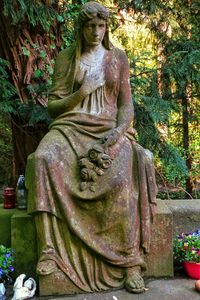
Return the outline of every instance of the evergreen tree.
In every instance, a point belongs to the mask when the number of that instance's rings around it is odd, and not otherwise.
[[[1,99],[2,105],[11,115],[13,139],[15,173],[15,177],[24,172],[28,155],[35,150],[39,142],[46,131],[50,120],[47,113],[47,94],[51,81],[51,76],[53,72],[54,59],[58,52],[72,42],[73,38],[72,29],[73,27],[72,22],[78,11],[78,4],[69,1],[29,0],[19,0],[11,1],[3,0],[0,5],[0,25],[1,29],[0,40],[0,57],[9,62],[9,81],[15,87],[17,94],[12,97],[12,101],[9,99]]]
[[[190,1],[191,0],[178,1],[156,1],[158,0],[146,1],[119,1],[122,10],[131,11],[136,17],[138,23],[144,23],[146,27],[154,37],[154,49],[153,53],[157,63],[157,67],[149,71],[144,63],[143,70],[140,62],[133,58],[133,66],[135,70],[133,81],[136,90],[135,101],[137,116],[137,121],[136,125],[138,129],[140,142],[153,150],[161,161],[164,168],[165,177],[171,181],[175,181],[186,180],[186,192],[192,195],[193,177],[197,175],[199,165],[197,160],[198,142],[198,131],[199,109],[198,105],[199,93],[199,78],[200,74],[199,70],[200,58],[199,33],[200,5],[198,0]],[[143,75],[138,79],[138,73]],[[192,136],[194,131],[197,136]],[[150,56],[148,53],[148,61]]]

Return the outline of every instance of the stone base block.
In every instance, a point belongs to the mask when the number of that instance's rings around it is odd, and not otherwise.
[[[152,229],[152,239],[150,253],[146,258],[147,268],[146,277],[169,277],[173,276],[173,251],[172,238],[173,232],[172,215],[174,215],[175,230],[180,230],[180,225],[178,221],[181,213],[182,217],[181,223],[182,227],[185,222],[185,218],[187,214],[191,216],[191,210],[188,210],[188,206],[189,202],[187,200],[186,207],[184,210],[178,205],[183,202],[177,202],[177,211],[174,200],[168,204],[172,212],[168,208],[165,201],[158,201],[157,211]],[[24,273],[37,279],[35,273],[37,261],[37,244],[35,224],[33,217],[29,216],[26,211],[21,211],[17,209],[8,210],[4,210],[0,204],[0,242],[8,247],[12,247],[15,252],[15,264],[16,276],[22,273]],[[60,295],[82,293],[82,291],[76,287],[70,279],[67,279],[61,271],[57,271],[57,272],[47,276],[42,276],[39,280],[40,296],[54,295]],[[196,218],[200,217],[195,214],[196,206],[194,206],[192,217],[195,221],[195,228],[196,226]],[[171,209],[172,202],[175,208]],[[200,201],[194,204],[199,205]],[[185,212],[180,213],[182,210]]]
[[[162,200],[158,200],[157,208],[157,212],[155,216],[154,223],[152,227],[152,237],[150,251],[149,255],[146,256],[147,270],[145,274],[146,277],[173,277],[174,273],[173,272],[173,216],[170,210]]]
[[[3,208],[3,204],[0,204],[0,244],[1,244],[7,247],[11,247],[11,233],[10,235],[11,229],[11,219],[12,215],[16,212],[16,209],[5,209]]]
[[[35,270],[38,257],[37,252],[37,246],[36,231],[34,219],[24,211],[17,210],[11,218],[11,244],[15,254],[15,272],[16,276],[22,273],[26,274],[27,276],[36,277]]]
[[[40,296],[57,295],[65,295],[78,294],[83,293],[79,288],[74,285],[72,281],[65,276],[62,271],[58,270],[57,271],[49,275],[43,276],[39,276],[39,292]]]

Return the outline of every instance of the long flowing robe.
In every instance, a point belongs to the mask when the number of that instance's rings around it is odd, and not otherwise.
[[[42,140],[35,153],[29,156],[26,172],[26,185],[28,189],[28,212],[35,215],[43,215],[42,221],[38,226],[38,234],[42,247],[40,260],[52,259],[73,283],[81,290],[87,292],[105,290],[111,287],[119,287],[123,285],[125,270],[128,267],[138,266],[145,267],[143,253],[148,252],[150,243],[150,225],[153,219],[153,214],[156,198],[156,187],[153,163],[151,154],[136,143],[130,127],[117,143],[108,149],[111,164],[101,174],[97,173],[94,180],[90,178],[84,182],[84,189],[80,188],[82,180],[80,174],[81,170],[80,159],[87,156],[88,152],[96,145],[101,145],[102,138],[117,126],[118,100],[125,98],[131,100],[131,95],[129,79],[129,68],[126,55],[120,50],[115,48],[105,52],[102,66],[105,77],[105,85],[99,88],[71,110],[60,115],[51,123],[49,132]],[[84,68],[92,72],[92,68],[96,67],[83,62],[82,64],[70,59],[68,50],[63,50],[58,57],[55,66],[53,85],[49,97],[50,101],[58,100],[63,98],[77,90],[81,83],[81,67],[84,74]]]

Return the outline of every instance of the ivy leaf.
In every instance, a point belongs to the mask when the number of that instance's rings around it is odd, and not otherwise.
[[[52,75],[53,73],[53,68],[51,66],[47,66],[46,68],[49,74]]]
[[[39,78],[43,76],[43,71],[38,69],[34,71],[34,76],[35,78]]]
[[[60,15],[57,16],[57,21],[60,22],[60,23],[64,21],[64,18]]]
[[[30,56],[30,52],[29,49],[25,48],[27,47],[22,47],[22,49],[23,55],[28,56]]]
[[[39,55],[41,58],[45,58],[46,56],[46,54],[44,50],[41,50]]]

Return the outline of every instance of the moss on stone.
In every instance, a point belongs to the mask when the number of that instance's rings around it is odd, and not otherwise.
[[[15,272],[16,276],[22,273],[26,274],[28,276],[36,277],[35,273],[37,260],[37,247],[36,232],[34,218],[29,215],[24,211],[17,210],[11,219],[11,225],[12,229],[11,238],[11,242],[15,255]]]
[[[1,244],[7,247],[11,247],[11,219],[12,215],[16,212],[16,209],[5,209],[3,208],[3,204],[0,204],[0,244]]]

